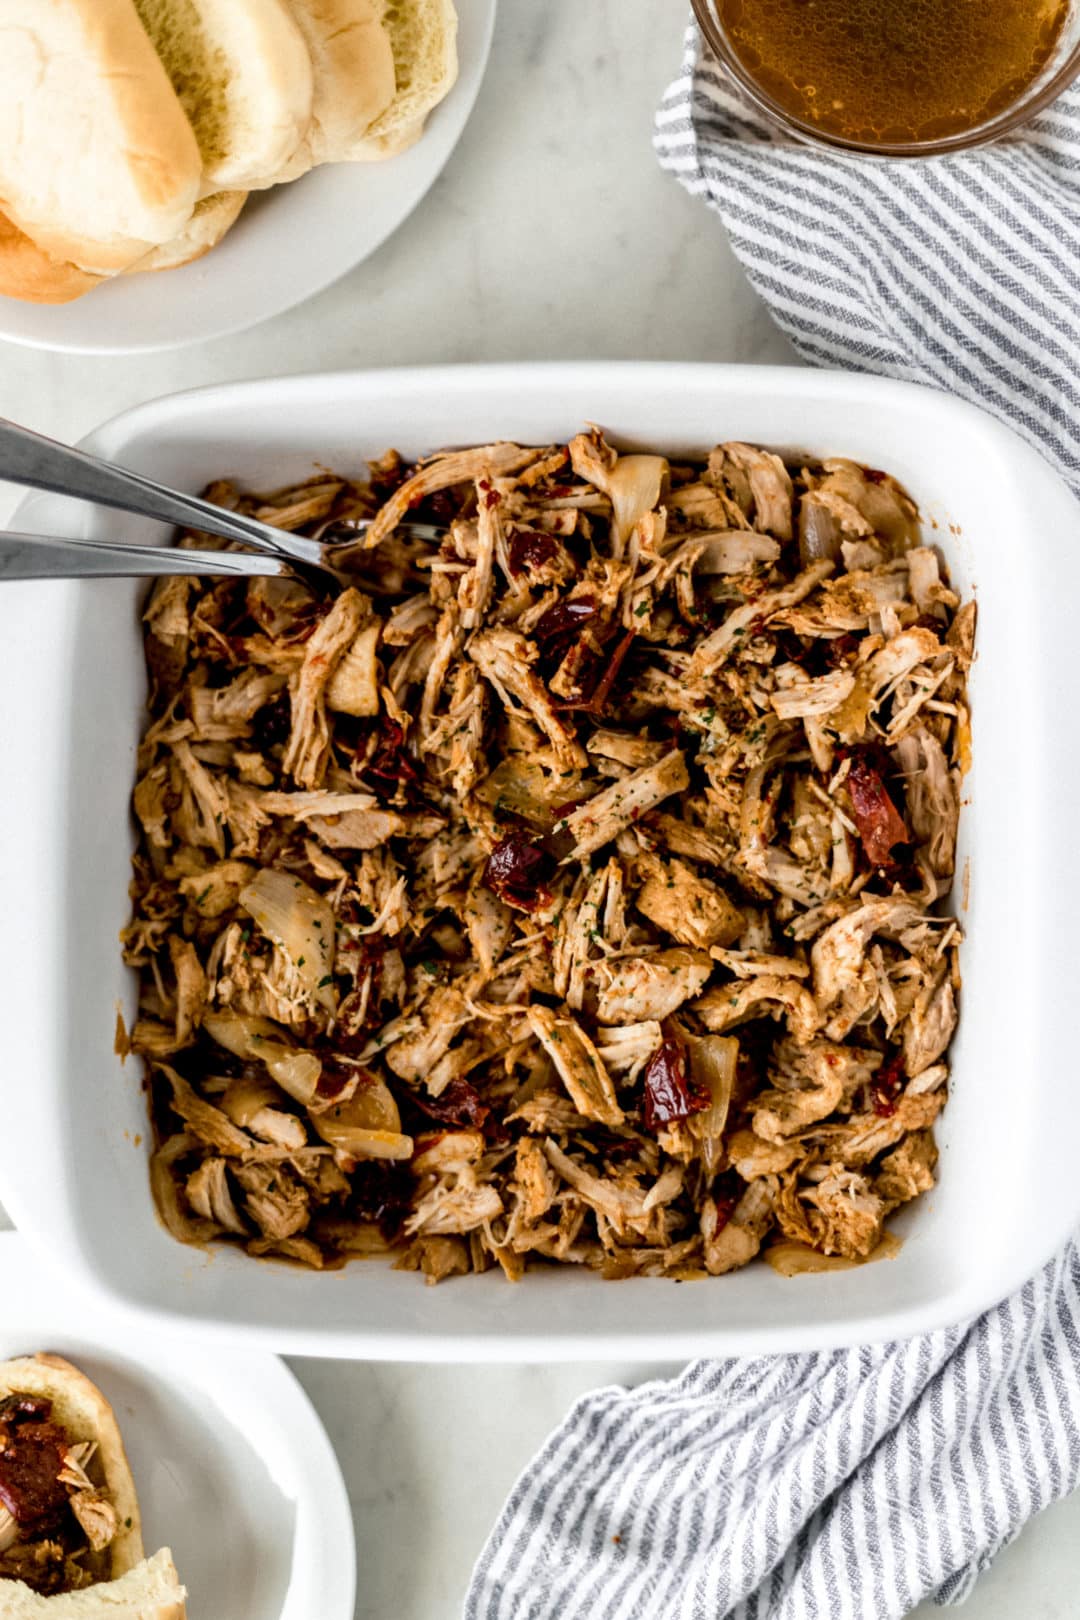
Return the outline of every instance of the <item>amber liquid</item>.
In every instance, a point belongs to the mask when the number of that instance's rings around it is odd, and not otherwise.
[[[751,79],[786,111],[828,133],[875,145],[927,140],[971,130],[1009,107],[1042,72],[1055,50],[1069,11],[1069,0],[716,0],[718,13],[733,50]]]

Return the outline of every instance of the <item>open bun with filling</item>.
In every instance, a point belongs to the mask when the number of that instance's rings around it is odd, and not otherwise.
[[[167,1548],[144,1560],[138,1499],[114,1412],[100,1390],[80,1371],[60,1356],[40,1354],[0,1362],[0,1615],[5,1620],[138,1620],[184,1620],[184,1595]]]

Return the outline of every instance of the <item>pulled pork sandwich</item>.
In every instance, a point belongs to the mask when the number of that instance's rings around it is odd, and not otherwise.
[[[138,1500],[115,1416],[101,1391],[68,1361],[48,1353],[0,1363],[0,1613],[8,1620],[86,1620],[107,1614],[118,1620],[184,1620],[184,1595],[167,1548],[148,1561],[144,1559]]]
[[[325,476],[262,500],[216,484],[210,497],[306,534],[356,535],[340,560],[348,585],[330,598],[300,580],[160,581],[144,613],[151,697],[133,804],[141,829],[124,955],[141,977],[139,1019],[120,1045],[146,1059],[155,1134],[151,1185],[163,1221],[184,1242],[220,1240],[315,1267],[386,1253],[433,1281],[498,1265],[513,1280],[535,1263],[584,1264],[609,1277],[723,1274],[764,1251],[781,1270],[815,1269],[881,1254],[887,1215],[931,1186],[957,1006],[959,926],[942,908],[953,883],[961,777],[971,752],[965,678],[973,655],[974,604],[960,605],[903,489],[886,475],[840,459],[805,466],[738,442],[695,462],[616,452],[595,428],[556,448],[501,443],[440,454],[413,466],[388,453],[360,484]]]

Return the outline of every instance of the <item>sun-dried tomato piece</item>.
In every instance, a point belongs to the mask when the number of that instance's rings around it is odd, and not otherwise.
[[[825,646],[825,655],[827,663],[833,668],[845,668],[857,655],[859,648],[859,640],[853,633],[848,632],[827,640]]]
[[[910,843],[909,831],[886,789],[879,770],[863,753],[857,753],[852,756],[849,773],[846,781],[854,817],[866,857],[874,867],[888,863],[893,846]]]
[[[636,1158],[639,1149],[633,1139],[620,1138],[608,1133],[599,1137],[598,1150],[602,1158],[612,1164],[624,1163]]]
[[[453,489],[442,489],[425,496],[414,497],[409,508],[411,514],[415,521],[436,526],[448,527],[460,514],[462,502],[459,494],[455,495]],[[415,467],[410,470],[410,476],[416,471]]]
[[[409,1171],[401,1165],[377,1160],[362,1160],[357,1163],[350,1176],[349,1212],[355,1219],[377,1221],[385,1239],[391,1241],[397,1236],[409,1207],[414,1183]]]
[[[516,830],[501,838],[490,853],[484,869],[483,883],[507,904],[530,913],[550,901],[551,895],[547,882],[552,864],[550,855],[538,844]]]
[[[551,648],[567,643],[576,638],[590,621],[595,618],[599,610],[595,598],[585,595],[558,600],[546,611],[535,625],[533,633],[535,640]]]
[[[394,791],[403,786],[407,787],[415,785],[419,779],[417,767],[406,750],[404,729],[399,723],[384,717],[381,721],[376,746],[371,757],[362,767],[364,774],[376,778],[376,784]]]
[[[510,571],[515,574],[522,574],[553,561],[558,554],[559,545],[554,536],[543,531],[527,529],[515,529],[510,535],[508,543],[508,555]]]
[[[728,1170],[714,1179],[711,1195],[717,1211],[716,1236],[720,1233],[731,1219],[745,1185],[735,1171]]]
[[[686,1045],[675,1039],[669,1038],[664,1040],[650,1059],[644,1071],[644,1123],[647,1130],[654,1132],[661,1126],[680,1121],[709,1106],[711,1100],[706,1090],[694,1085],[689,1073]]]
[[[387,948],[388,938],[383,932],[358,934],[352,931],[361,928],[370,928],[376,919],[371,909],[362,905],[351,895],[341,901],[338,914],[341,926],[335,960],[337,968],[343,972],[350,972],[358,978],[367,967],[380,964]]]
[[[291,731],[291,703],[287,692],[279,692],[258,710],[252,724],[252,739],[256,747],[263,752],[286,742]]]
[[[899,1097],[904,1085],[904,1061],[902,1051],[896,1051],[891,1058],[887,1059],[876,1072],[870,1084],[870,1090],[874,1112],[881,1117],[890,1117],[895,1114]]]
[[[450,1081],[437,1097],[432,1097],[418,1090],[412,1094],[412,1099],[421,1111],[440,1122],[482,1129],[490,1113],[490,1108],[483,1102],[474,1086],[466,1080],[457,1078]]]
[[[624,661],[635,638],[635,632],[629,629],[620,639],[609,659],[590,697],[578,701],[558,705],[564,710],[580,710],[588,713],[597,719],[601,717]]]
[[[571,815],[575,810],[588,801],[587,797],[570,799],[552,807],[551,814],[554,823],[557,823]]]
[[[319,1050],[318,1054],[321,1064],[321,1071],[316,1087],[316,1095],[322,1100],[335,1099],[355,1080],[357,1073],[357,1065],[341,1062],[329,1051]],[[347,1052],[348,1048],[335,1031],[335,1042]],[[369,1081],[373,1078],[365,1071],[360,1071]]]

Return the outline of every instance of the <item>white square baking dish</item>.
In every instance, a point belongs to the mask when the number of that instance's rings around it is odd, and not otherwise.
[[[1074,1144],[1080,1139],[1080,1093],[1070,1073],[1075,980],[1071,905],[1080,869],[1071,656],[1080,570],[1080,514],[1066,487],[1032,450],[980,412],[943,395],[896,382],[800,369],[649,364],[575,364],[392,371],[267,380],[165,398],[129,412],[92,435],[90,448],[192,492],[223,473],[266,488],[307,475],[317,463],[356,473],[366,454],[394,445],[407,455],[502,436],[535,443],[564,438],[592,419],[622,443],[701,451],[732,436],[817,455],[843,454],[895,473],[915,495],[960,589],[979,598],[978,658],[973,672],[974,770],[966,780],[955,902],[964,925],[962,1011],[949,1104],[939,1124],[940,1185],[894,1224],[905,1241],[893,1262],[785,1280],[763,1264],[699,1284],[643,1279],[614,1284],[572,1270],[531,1273],[515,1288],[496,1272],[430,1289],[381,1263],[355,1263],[339,1273],[311,1274],[219,1248],[207,1253],[177,1245],[156,1222],[147,1181],[148,1130],[138,1072],[112,1053],[117,1005],[131,1012],[133,986],[119,956],[133,837],[128,805],[145,689],[135,583],[6,585],[0,658],[4,923],[0,948],[6,1031],[0,1085],[0,1195],[22,1229],[74,1289],[89,1289],[122,1311],[185,1331],[238,1335],[292,1353],[423,1359],[664,1358],[835,1345],[898,1336],[965,1317],[1001,1297],[1044,1261],[1080,1218]],[[39,496],[26,502],[15,526],[152,540],[154,526]]]

